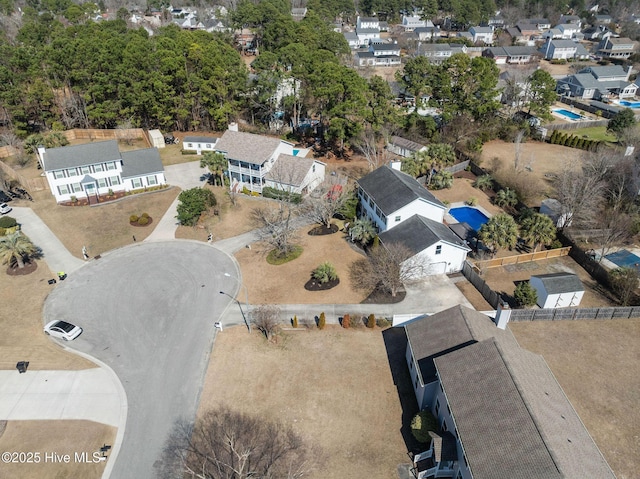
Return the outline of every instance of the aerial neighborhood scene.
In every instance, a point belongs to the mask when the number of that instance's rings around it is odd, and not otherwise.
[[[470,0],[203,0],[192,2],[97,0],[0,0],[0,452],[0,479],[141,479],[164,478],[237,479],[436,479],[635,479],[640,471],[640,1]]]

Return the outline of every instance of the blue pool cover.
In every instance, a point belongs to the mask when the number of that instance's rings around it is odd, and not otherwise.
[[[468,224],[472,228],[476,231],[479,231],[481,226],[488,221],[488,217],[482,213],[482,212],[475,208],[467,206],[462,206],[464,207],[453,208],[449,210],[449,214],[461,223],[464,222]]]
[[[623,249],[614,253],[609,254],[605,256],[606,259],[621,267],[635,267],[640,273],[640,257],[634,254],[627,250]]]

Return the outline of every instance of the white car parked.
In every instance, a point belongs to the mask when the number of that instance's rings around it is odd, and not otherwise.
[[[55,320],[48,323],[44,328],[45,334],[49,335],[68,341],[74,340],[76,338],[81,334],[83,330],[79,327],[65,321]]]
[[[6,214],[13,210],[12,209],[12,208],[5,203],[0,203],[0,214]]]

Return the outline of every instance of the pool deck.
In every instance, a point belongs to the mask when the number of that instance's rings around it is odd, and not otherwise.
[[[445,213],[444,219],[447,224],[456,224],[460,222],[449,213],[450,210],[455,208],[464,207],[474,208],[484,214],[488,218],[490,218],[494,215],[486,210],[486,209],[479,205],[471,206],[464,202],[455,202],[451,203]]]

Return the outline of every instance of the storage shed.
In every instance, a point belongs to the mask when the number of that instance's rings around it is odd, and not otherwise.
[[[543,308],[575,307],[579,305],[584,294],[584,288],[580,280],[577,275],[570,273],[555,273],[542,275],[531,276],[530,281],[530,286],[537,291],[537,305]]]
[[[149,137],[151,144],[151,146],[157,148],[164,148],[165,146],[165,142],[164,137],[160,130],[156,129],[152,130],[149,130],[148,135],[149,133]]]

